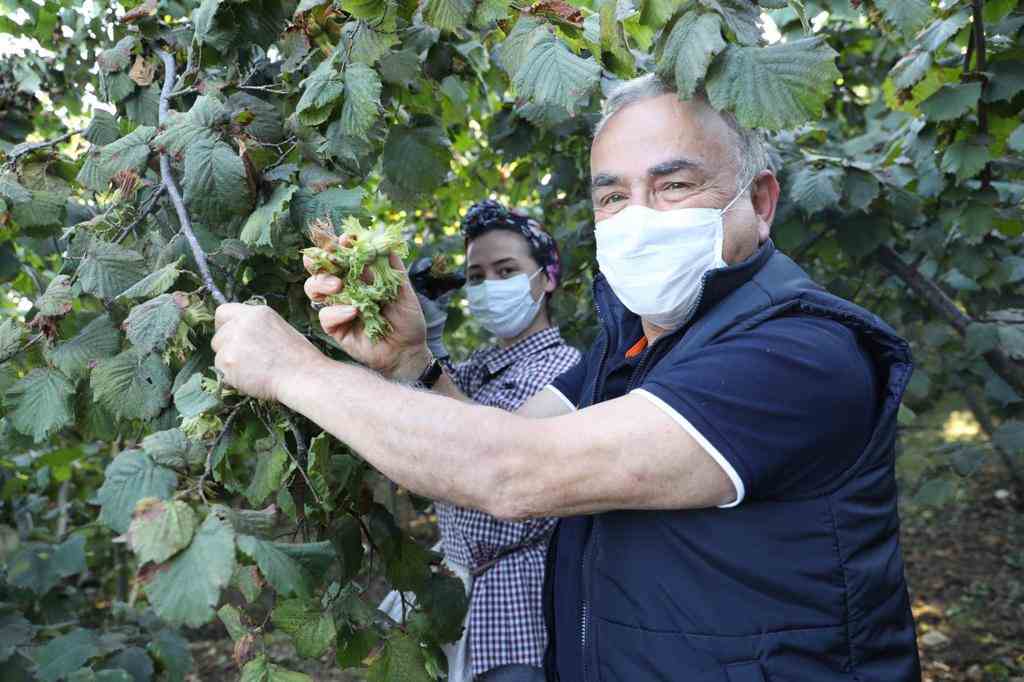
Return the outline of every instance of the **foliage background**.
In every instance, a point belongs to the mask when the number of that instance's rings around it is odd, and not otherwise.
[[[306,679],[279,666],[265,640],[270,629],[288,634],[302,657],[333,655],[339,667],[368,665],[369,679],[432,679],[444,665],[437,645],[458,635],[462,590],[398,522],[388,486],[358,458],[295,415],[221,391],[208,367],[214,291],[231,300],[264,300],[331,353],[301,292],[303,229],[315,216],[402,224],[415,255],[459,254],[458,217],[476,199],[492,195],[542,217],[561,244],[566,276],[554,310],[568,337],[583,347],[594,331],[589,292],[594,269],[587,150],[601,95],[615,80],[654,70],[689,94],[701,84],[714,104],[769,132],[785,194],[773,233],[777,243],[832,290],[877,312],[911,340],[919,364],[902,415],[906,433],[960,406],[979,430],[978,437],[907,449],[898,462],[905,492],[915,505],[980,504],[964,494],[963,481],[991,461],[1015,504],[1024,504],[1024,370],[1024,240],[1023,9],[1017,0],[629,0],[521,5],[505,0],[132,1],[0,0],[0,40],[11,44],[0,61],[0,394],[0,514],[0,676],[4,679],[184,679],[191,661],[179,628],[222,620],[235,642],[233,654],[245,680]],[[373,611],[370,588],[379,577],[419,597],[408,626],[395,627]],[[447,329],[449,347],[463,354],[482,340],[479,331],[456,305]],[[166,175],[184,197],[177,206]]]

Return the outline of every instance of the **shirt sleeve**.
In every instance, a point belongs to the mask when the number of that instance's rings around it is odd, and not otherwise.
[[[556,377],[546,388],[555,392],[569,405],[574,409],[579,404],[586,375],[586,358],[576,362],[568,369]]]
[[[644,396],[674,419],[720,464],[732,480],[737,492],[733,506],[747,499],[781,499],[802,497],[823,491],[857,460],[873,432],[879,400],[877,381],[872,361],[858,343],[854,333],[840,323],[823,318],[794,316],[770,320],[750,331],[733,335],[673,364],[660,363],[634,393]]]

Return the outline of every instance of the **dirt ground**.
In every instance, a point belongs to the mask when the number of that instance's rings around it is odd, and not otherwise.
[[[967,502],[941,509],[903,508],[903,543],[907,573],[916,617],[925,682],[1024,682],[1024,513],[1014,509],[1015,500],[1002,489],[998,470],[986,469],[966,485]],[[194,642],[192,648],[197,666],[189,681],[235,681],[240,677],[231,659],[232,646],[229,640],[213,638]],[[299,661],[285,639],[271,645],[271,658],[284,665],[307,672],[318,682],[340,682],[361,679],[333,668],[330,657],[321,662]]]

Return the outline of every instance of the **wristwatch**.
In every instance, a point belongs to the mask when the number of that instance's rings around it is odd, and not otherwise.
[[[443,368],[439,359],[433,356],[431,361],[418,378],[411,386],[414,388],[428,390],[432,389],[443,372]]]

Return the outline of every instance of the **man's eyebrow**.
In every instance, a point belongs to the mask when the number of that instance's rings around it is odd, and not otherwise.
[[[659,177],[672,174],[684,170],[703,170],[703,165],[699,162],[691,159],[683,158],[678,158],[657,164],[649,168],[647,172],[650,177]]]
[[[600,173],[591,179],[591,189],[592,191],[599,188],[617,185],[622,183],[620,176],[606,173]]]

